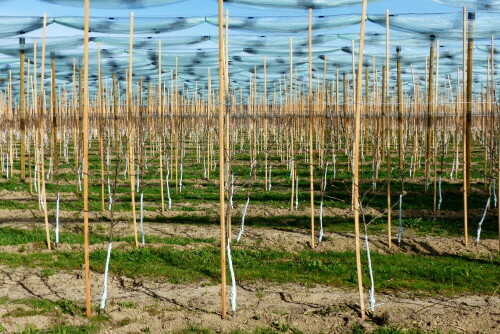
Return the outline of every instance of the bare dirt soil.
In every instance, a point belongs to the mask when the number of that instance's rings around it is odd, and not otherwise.
[[[225,332],[236,330],[252,331],[256,328],[274,328],[279,330],[296,329],[306,333],[349,333],[357,323],[368,332],[380,325],[390,325],[398,327],[471,333],[500,333],[500,298],[496,296],[460,296],[453,298],[436,297],[425,298],[402,294],[376,294],[378,306],[369,321],[361,322],[357,311],[358,295],[355,291],[322,286],[307,287],[299,284],[278,285],[258,283],[238,286],[237,310],[233,313],[230,309],[228,317],[222,321],[220,315],[220,287],[202,283],[183,285],[111,276],[108,285],[108,302],[105,313],[110,319],[102,328],[100,333],[141,333],[148,329],[152,333],[166,333],[194,326]],[[84,284],[81,271],[61,273],[45,277],[35,269],[0,267],[0,296],[7,296],[11,299],[39,298],[56,301],[64,298],[77,301],[83,304]],[[87,321],[83,318],[54,312],[24,317],[3,316],[13,310],[21,308],[29,310],[28,306],[13,302],[0,306],[0,316],[6,332],[14,332],[29,325],[46,328],[62,322],[80,326]],[[102,290],[102,276],[92,272],[93,304],[99,303],[99,294]]]
[[[280,285],[260,282],[239,284],[236,313],[230,310],[226,320],[220,317],[220,288],[207,281],[187,284],[173,284],[151,279],[134,279],[111,275],[109,279],[107,307],[103,313],[110,319],[102,323],[100,333],[168,333],[194,326],[221,332],[237,330],[252,331],[258,328],[270,328],[284,332],[301,331],[305,333],[350,333],[356,325],[369,332],[385,325],[410,329],[453,331],[459,333],[500,333],[500,288],[492,295],[462,295],[451,298],[442,296],[430,297],[405,292],[376,294],[377,307],[367,321],[360,321],[358,308],[359,298],[358,291],[319,285],[305,286],[297,282]],[[34,311],[20,300],[34,298],[54,301],[69,299],[84,305],[84,283],[82,270],[59,272],[48,276],[39,269],[22,267],[13,268],[0,264],[0,298],[8,298],[8,302],[0,303],[0,322],[8,334],[31,325],[43,330],[62,323],[78,326],[88,323],[84,316],[64,314],[58,309],[40,314]],[[386,235],[370,235],[371,250],[383,253],[396,253],[438,255],[471,255],[492,258],[498,250],[498,240],[482,240],[480,244],[464,247],[462,238],[429,236],[421,237],[407,229],[401,246],[388,249]],[[242,242],[233,247],[268,248],[293,252],[309,249],[309,232],[290,229],[246,227]],[[146,234],[163,237],[174,236],[193,238],[211,238],[218,240],[219,230],[218,226],[157,223],[145,225]],[[0,226],[29,229],[44,226],[38,210],[0,210]],[[354,237],[353,233],[325,233],[325,240],[318,246],[317,251],[354,251]],[[79,212],[62,212],[62,231],[77,231],[81,226]],[[114,228],[114,235],[125,236],[132,235],[132,226],[126,212],[116,216],[119,222]],[[91,278],[93,306],[99,304],[102,287],[102,275],[92,271]],[[255,207],[249,215],[262,216],[287,215],[288,209]],[[92,230],[105,234],[109,224],[100,222],[103,215],[92,213]],[[0,191],[0,199],[30,197],[29,193]],[[350,210],[328,208],[323,214],[350,217]],[[48,252],[35,243],[23,244],[22,252]],[[186,214],[199,216],[211,210],[202,204]],[[20,245],[0,246],[0,252],[21,252]],[[173,247],[196,248],[209,246],[209,241]],[[81,245],[59,245],[59,250],[82,250]],[[132,245],[118,241],[113,248],[132,249]],[[91,250],[107,248],[107,243],[91,245]],[[147,211],[145,217],[156,217],[159,212]],[[236,237],[240,224],[235,223],[232,233]],[[179,215],[180,211],[169,211],[165,216]],[[27,315],[19,317],[14,314],[19,310]],[[161,247],[152,243],[149,247]]]

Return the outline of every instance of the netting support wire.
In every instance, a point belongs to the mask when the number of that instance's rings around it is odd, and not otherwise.
[[[237,295],[236,286],[235,276],[233,266],[231,254],[230,244],[230,240],[228,237],[227,244],[227,258],[230,271],[231,280],[232,284],[230,296],[230,298],[232,310],[234,313],[236,310],[236,299]]]
[[[108,273],[110,258],[112,247],[112,242],[109,242],[107,252],[105,267],[104,271],[103,282],[103,291],[101,296],[100,309],[104,309],[105,307],[107,296],[107,289]]]
[[[239,242],[244,232],[244,224],[245,218],[247,211],[250,199],[248,196],[242,215],[241,226],[241,227],[237,237],[237,242]]]
[[[491,197],[489,197],[486,204],[482,217],[478,224],[477,234],[476,239],[476,244],[479,244],[480,240],[480,236],[482,225],[486,216],[486,214],[490,204],[490,201]]]

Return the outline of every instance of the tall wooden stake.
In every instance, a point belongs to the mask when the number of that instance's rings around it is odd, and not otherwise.
[[[130,181],[131,201],[132,211],[133,227],[135,247],[139,247],[138,234],[136,216],[135,193],[135,168],[134,147],[135,143],[134,128],[133,122],[134,120],[133,95],[132,87],[133,75],[133,42],[134,20],[134,13],[130,12],[129,53],[129,65],[128,78],[127,101],[129,117],[128,116],[129,122],[128,126],[129,138],[129,169]]]
[[[221,317],[225,319],[226,315],[226,250],[225,211],[225,193],[224,189],[225,181],[224,173],[225,167],[225,143],[224,120],[224,57],[225,59],[223,41],[223,0],[218,0],[218,17],[219,51],[219,87],[218,110],[219,143],[219,191],[220,217],[221,259],[220,257],[221,265]]]
[[[158,114],[161,120],[163,117],[163,110],[162,103],[163,105],[162,96],[162,49],[161,38],[158,41],[158,99]],[[165,211],[164,189],[163,176],[163,143],[164,145],[163,135],[160,135],[159,146],[159,150],[160,158],[159,156],[160,170],[160,179],[161,201],[161,212],[164,213]]]
[[[465,146],[464,155],[464,236],[465,238],[464,243],[466,247],[468,244],[468,193],[470,186],[471,149],[471,139],[472,111],[473,107],[472,102],[472,91],[473,69],[473,40],[474,30],[475,12],[468,12],[468,23],[467,54],[467,83],[466,102],[464,122],[464,148]]]
[[[43,203],[44,219],[45,223],[46,239],[47,245],[49,250],[51,250],[51,246],[49,226],[48,215],[46,190],[45,179],[45,160],[44,156],[45,138],[45,88],[44,82],[45,68],[45,57],[46,35],[46,22],[47,16],[45,12],[43,19],[43,29],[42,48],[42,52],[41,59],[42,57],[41,72],[41,84],[40,88],[41,96],[41,103],[40,126],[39,133],[40,131],[40,166],[39,170],[40,174],[39,180],[41,181],[41,191],[38,192],[41,194],[41,199]]]
[[[19,97],[20,123],[20,129],[21,133],[20,144],[21,173],[20,179],[24,182],[26,181],[25,156],[26,149],[25,144],[26,140],[25,135],[26,124],[25,115],[25,76],[24,78],[25,72],[24,64],[25,60],[25,38],[19,38],[20,50],[20,90]]]
[[[391,167],[390,136],[387,135],[388,140],[386,145],[386,127],[388,132],[390,131],[390,113],[387,113],[388,109],[388,92],[390,63],[389,54],[389,43],[390,39],[389,20],[389,10],[386,10],[386,64],[383,70],[382,102],[383,100],[382,109],[382,116],[383,120],[382,127],[382,145],[386,148],[386,152],[387,166],[387,214],[388,244],[388,248],[392,248],[392,215],[391,192]],[[386,118],[386,113],[387,115],[387,121]]]
[[[310,186],[310,197],[311,231],[311,248],[315,249],[315,224],[314,217],[315,219],[314,204],[314,153],[313,138],[314,116],[313,93],[312,86],[313,88],[312,77],[312,10],[310,7],[309,12],[308,44],[309,64],[309,91],[308,98],[309,120],[309,152]]]
[[[435,45],[434,36],[431,36],[431,41],[429,61],[429,69],[428,90],[428,94],[426,124],[426,149],[425,172],[425,192],[427,192],[428,183],[430,178],[431,147],[432,136],[433,122],[433,110],[434,90],[433,85],[434,79],[434,61]]]
[[[89,245],[89,220],[88,187],[88,173],[89,169],[88,148],[89,141],[88,137],[89,117],[89,103],[90,103],[88,86],[89,82],[89,64],[88,60],[89,52],[88,42],[89,38],[89,11],[90,5],[89,0],[85,0],[84,5],[84,92],[83,115],[83,196],[83,207],[84,229],[84,247],[85,269],[85,280],[86,302],[86,313],[87,317],[91,317],[90,274]]]
[[[400,61],[401,53],[401,48],[399,45],[396,49],[397,53],[397,88],[398,108],[397,112],[398,122],[398,138],[399,160],[399,168],[401,172],[403,172],[404,166],[403,142],[403,119],[402,115],[403,105],[402,91],[401,68],[401,59]]]
[[[361,18],[360,37],[358,57],[358,62],[356,84],[355,124],[355,132],[353,152],[354,154],[353,179],[353,196],[354,212],[355,234],[356,258],[357,273],[361,318],[365,320],[365,309],[363,291],[361,260],[359,225],[360,221],[359,185],[359,169],[360,147],[361,123],[361,119],[362,107],[361,103],[362,81],[362,69],[363,63],[364,43],[367,0],[363,0]]]

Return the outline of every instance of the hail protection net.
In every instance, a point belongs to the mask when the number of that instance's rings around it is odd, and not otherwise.
[[[229,17],[228,27],[231,29],[260,31],[277,32],[285,32],[292,33],[308,31],[309,27],[308,18],[307,16],[282,16],[254,17],[251,16],[247,17]],[[313,16],[312,21],[312,28],[314,31],[338,28],[359,24],[360,22],[360,15],[356,14],[344,14],[340,15]],[[218,16],[206,16],[206,22],[218,26]],[[223,24],[226,25],[225,18]]]
[[[198,44],[209,40],[210,36],[173,36],[163,37],[149,36],[147,37],[134,37],[133,44],[134,49],[149,50],[158,50],[159,42],[160,40],[162,48],[192,45]],[[130,44],[129,38],[111,37],[94,37],[90,39],[96,43],[122,48],[129,48]]]
[[[389,15],[389,25],[391,29],[413,32],[429,37],[429,39],[456,40],[461,40],[463,37],[463,25],[464,27],[463,14],[460,12],[455,12],[451,13],[423,14],[403,14]],[[497,23],[500,18],[500,13],[482,12],[476,14],[473,26],[473,38],[478,39],[490,38],[493,34],[494,36],[497,29]],[[386,15],[368,15],[368,20],[374,23],[384,26],[386,25]]]
[[[465,7],[470,10],[474,10],[495,11],[500,10],[500,0],[433,0],[433,1],[441,4],[446,5],[457,7]]]
[[[91,0],[91,8],[114,9],[136,9],[143,8],[166,5],[174,3],[186,1],[187,0]],[[70,6],[77,7],[83,7],[84,1],[82,0],[38,0],[45,2],[60,5]]]
[[[362,3],[362,0],[225,0],[224,2],[228,3],[248,6],[267,7],[287,8],[304,9],[322,9],[340,7],[359,5]],[[381,1],[379,0],[367,0],[370,2]]]
[[[143,34],[158,34],[164,32],[181,30],[196,26],[204,22],[204,17],[136,17],[134,20],[134,33]],[[89,30],[92,32],[112,34],[129,34],[130,30],[130,17],[92,17],[89,22]],[[84,21],[83,17],[66,16],[68,17],[56,17],[55,22],[64,26],[83,30],[84,26]]]
[[[350,79],[355,71],[352,64],[357,64],[360,14],[314,15],[312,22],[312,69],[309,63],[308,14],[304,12],[295,16],[237,16],[229,18],[228,54],[229,78],[232,87],[247,92],[255,82],[261,86],[265,76],[268,83],[278,85],[289,81],[291,68],[297,87],[309,83],[309,69],[313,72],[313,80],[333,80],[345,74]],[[158,82],[160,70],[166,85],[177,83],[192,91],[203,89],[210,81],[213,89],[217,89],[219,57],[218,44],[219,37],[214,32],[219,19],[215,16],[173,17],[149,17],[135,16],[134,21],[133,56],[134,80],[145,82]],[[390,84],[394,84],[397,60],[403,65],[404,90],[410,93],[416,84],[425,85],[431,44],[435,46],[436,81],[456,85],[460,79],[463,63],[463,11],[427,14],[390,14],[389,56]],[[114,75],[123,88],[129,66],[129,46],[130,17],[92,17],[90,23],[91,30],[89,64],[91,85],[96,85],[98,68],[106,83]],[[36,60],[34,49],[35,39],[26,33],[42,28],[43,17],[2,17],[0,23],[0,64],[0,87],[4,87],[11,77],[15,81],[19,76],[19,53],[23,50],[27,60],[32,64],[36,61],[38,74],[42,63],[42,40],[37,38]],[[479,85],[473,88],[478,91],[492,72],[488,70],[492,53],[494,62],[498,64],[498,49],[491,46],[491,37],[495,34],[500,14],[492,11],[495,1],[471,1],[470,8],[481,9],[480,5],[489,6],[487,11],[476,11],[474,20],[466,20],[467,30],[474,39],[474,82]],[[83,40],[79,31],[73,37],[47,37],[45,60],[47,86],[50,82],[50,62],[55,59],[57,83],[71,86],[83,64]],[[363,65],[378,76],[377,81],[381,82],[380,67],[386,63],[386,14],[369,14],[365,39],[365,55]],[[252,1],[255,5],[301,8],[324,8],[356,3],[360,1]],[[83,30],[83,17],[62,16],[47,19],[47,25],[59,25]],[[122,6],[164,4],[174,1],[125,1]],[[115,1],[97,1],[91,6],[115,3]],[[161,41],[161,68],[159,68],[159,41]],[[435,0],[451,6],[455,1]],[[179,36],[170,36],[172,31],[180,31]],[[400,56],[396,56],[396,46],[401,48]],[[55,1],[66,4],[77,1]],[[231,1],[244,5],[244,0]],[[26,37],[21,45],[19,37]]]
[[[18,17],[14,16],[0,16],[0,37],[8,37],[12,36],[21,35],[40,28],[43,26],[43,17],[39,17],[21,16]],[[52,18],[47,18],[47,25],[52,24],[55,20]]]
[[[308,47],[308,37],[300,35],[229,35],[229,46],[241,46],[251,48],[266,48],[270,47],[286,49],[292,45],[292,47]],[[312,44],[316,45],[336,40],[338,38],[337,34],[314,34],[312,38]],[[218,41],[218,36],[211,36],[210,39],[216,42]]]

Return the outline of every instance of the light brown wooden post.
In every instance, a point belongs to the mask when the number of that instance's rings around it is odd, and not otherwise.
[[[392,248],[392,215],[391,192],[391,162],[390,143],[390,139],[387,144],[387,147],[383,140],[383,147],[386,147],[387,165],[387,216],[388,248]],[[387,105],[388,101],[387,96],[387,88],[388,82],[387,67],[383,65],[382,100],[382,117],[383,121],[386,117],[387,112]]]
[[[58,161],[57,138],[57,100],[55,79],[55,54],[51,53],[51,103],[50,107],[52,116],[51,127],[51,136],[52,146],[51,153],[53,161],[53,170],[54,172],[58,171]]]
[[[80,146],[79,140],[83,134],[82,135],[83,119],[84,98],[83,95],[83,71],[80,65],[78,73],[79,74],[78,93],[78,101],[79,105],[78,114],[79,114],[78,121],[78,125],[76,131],[74,142],[75,166],[75,171],[76,175],[75,180],[75,185],[76,191],[78,194],[79,190],[78,171],[78,164],[80,156],[79,148]]]
[[[295,187],[295,162],[294,139],[294,127],[293,118],[290,122],[291,127],[290,132],[290,146],[291,168],[291,193],[290,210],[293,211],[294,209]],[[294,99],[293,94],[293,40],[294,39],[290,38],[290,66],[289,101],[291,107],[293,108]]]
[[[46,195],[45,170],[44,146],[45,128],[45,89],[44,85],[45,73],[45,57],[46,35],[46,24],[47,16],[44,12],[43,23],[42,53],[41,76],[41,81],[40,79],[41,87],[40,86],[41,97],[40,130],[39,128],[40,140],[39,142],[40,146],[40,167],[39,169],[40,175],[39,179],[41,183],[41,187],[39,191],[42,197],[43,205],[44,216],[47,246],[50,251],[51,250],[50,231],[49,227],[48,214]]]
[[[84,166],[83,171],[83,207],[84,229],[84,246],[85,268],[85,280],[86,302],[86,316],[90,318],[91,314],[90,276],[89,242],[89,215],[88,192],[88,173],[89,169],[88,148],[89,141],[88,137],[89,115],[89,92],[88,88],[89,80],[89,63],[88,59],[89,53],[88,43],[89,37],[89,0],[85,0],[84,5],[84,86],[83,120],[83,162]]]
[[[355,234],[356,258],[357,275],[360,304],[361,319],[365,319],[365,311],[362,276],[360,242],[360,233],[359,228],[360,220],[359,175],[360,142],[361,126],[361,119],[362,107],[361,103],[362,81],[361,79],[363,62],[364,44],[365,26],[366,14],[367,0],[363,0],[361,19],[360,36],[357,73],[356,84],[355,125],[354,148],[353,146],[354,155],[353,178],[353,196],[354,212]]]
[[[97,42],[97,49],[98,71],[97,75],[98,79],[97,100],[97,106],[96,110],[98,119],[97,119],[96,123],[98,127],[99,141],[100,170],[101,194],[101,211],[104,212],[105,210],[105,187],[104,154],[104,125],[103,123],[105,118],[102,97],[102,75],[101,71],[100,48],[100,42]]]
[[[20,50],[20,88],[19,99],[20,121],[20,130],[21,134],[20,143],[20,150],[21,172],[21,177],[22,182],[26,182],[26,163],[25,159],[26,153],[26,148],[25,144],[26,138],[25,132],[26,128],[25,109],[25,69],[24,65],[25,59],[25,38],[19,38]]]
[[[435,45],[434,36],[431,36],[431,41],[429,61],[429,71],[427,104],[426,127],[426,149],[425,172],[425,193],[427,193],[427,187],[430,177],[431,148],[432,137],[433,121],[433,116],[434,88],[434,59]]]
[[[464,228],[465,246],[468,245],[468,193],[470,186],[471,150],[472,138],[471,134],[473,101],[472,99],[473,61],[473,40],[474,30],[475,12],[470,12],[468,13],[467,59],[467,85],[466,100],[464,123],[464,144],[465,148],[464,153]]]
[[[127,94],[127,101],[129,117],[128,127],[129,135],[128,145],[129,153],[129,168],[130,182],[131,202],[132,210],[133,228],[135,247],[139,247],[136,215],[135,192],[135,165],[134,148],[135,142],[134,117],[133,98],[132,100],[133,92],[132,88],[133,76],[133,45],[134,23],[134,13],[131,11],[130,16],[129,48],[129,65],[127,85],[128,85]]]
[[[158,41],[158,103],[157,114],[160,119],[163,120],[163,108],[162,103],[163,105],[162,94],[162,42],[160,38]],[[160,179],[161,201],[161,212],[164,213],[165,211],[164,188],[163,173],[163,146],[164,142],[162,133],[160,131],[159,149]],[[163,122],[159,123],[163,125]]]
[[[397,89],[398,107],[397,111],[398,123],[398,138],[399,160],[399,168],[402,173],[404,166],[403,142],[403,118],[402,114],[403,108],[402,83],[401,76],[401,59],[400,61],[401,53],[401,47],[397,45],[396,49],[397,55]]]
[[[314,199],[314,149],[313,142],[314,112],[312,82],[312,10],[310,7],[309,12],[308,44],[309,64],[309,89],[308,98],[309,120],[309,161],[310,183],[310,204],[311,226],[311,248],[315,249],[315,222]]]
[[[463,7],[463,65],[463,86],[462,105],[463,121],[462,125],[463,145],[463,184],[464,192],[463,190],[464,226],[464,244],[467,248],[468,244],[468,206],[467,195],[468,189],[467,189],[466,160],[467,142],[465,136],[466,120],[467,114],[466,116],[467,107],[465,102],[467,97],[467,78],[468,80],[467,71],[467,15],[467,11],[466,7]]]
[[[220,249],[221,255],[220,259],[221,269],[221,317],[226,318],[226,251],[225,210],[225,193],[224,189],[225,179],[224,171],[225,167],[225,146],[224,107],[224,61],[223,24],[223,0],[218,0],[218,22],[219,56],[219,86],[218,109],[219,145],[219,203],[221,248]]]
[[[387,8],[386,13],[386,50],[385,69],[383,75],[385,79],[386,85],[386,93],[382,99],[383,103],[383,107],[382,111],[384,115],[387,109],[388,110],[386,105],[388,101],[387,98],[387,88],[389,84],[388,79],[389,81],[390,61],[389,55],[390,39],[390,32],[389,28],[390,26],[389,15],[389,11]],[[388,138],[386,144],[386,127],[388,130],[390,125],[389,122],[389,117],[386,121],[386,117],[382,117],[382,146],[387,148],[386,149],[390,149],[385,146],[390,145],[390,141]],[[382,155],[385,161],[386,155]],[[390,183],[389,185],[389,192],[390,190]],[[390,241],[389,246],[390,248]]]
[[[263,62],[264,82],[263,87],[264,91],[263,102],[264,126],[264,146],[265,164],[264,162],[265,178],[264,186],[266,193],[268,190],[268,134],[268,118],[267,111],[268,113],[267,104],[267,67],[266,58],[264,55]]]

